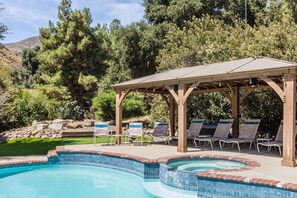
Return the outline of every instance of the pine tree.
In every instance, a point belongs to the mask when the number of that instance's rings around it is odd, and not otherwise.
[[[85,8],[82,10],[71,10],[71,0],[62,0],[62,1],[58,8],[58,16],[59,20],[54,26],[54,23],[50,21],[48,27],[40,29],[40,41],[42,45],[42,51],[38,54],[38,58],[41,64],[38,72],[44,74],[40,78],[59,77],[58,81],[60,86],[65,86],[70,93],[72,99],[76,100],[81,107],[89,107],[92,98],[97,90],[97,82],[99,78],[103,76],[106,68],[106,60],[108,56],[105,41],[105,33],[99,25],[95,28],[91,27],[92,19],[89,9]]]

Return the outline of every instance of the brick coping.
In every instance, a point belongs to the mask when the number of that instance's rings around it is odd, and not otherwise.
[[[278,188],[290,190],[297,191],[297,184],[293,183],[285,182],[274,180],[256,178],[240,176],[223,174],[229,172],[237,172],[254,169],[261,166],[258,162],[243,158],[218,155],[200,155],[196,154],[190,155],[182,155],[170,156],[157,159],[149,159],[142,157],[126,154],[120,153],[106,152],[90,150],[75,150],[67,149],[63,146],[57,146],[55,150],[50,150],[47,155],[48,158],[53,158],[57,156],[57,153],[79,153],[92,154],[103,155],[128,159],[141,162],[147,164],[162,163],[166,163],[173,160],[189,158],[198,158],[220,159],[240,162],[246,164],[246,166],[239,168],[234,169],[216,170],[209,170],[201,172],[196,174],[196,176],[201,178],[212,179],[242,183],[253,184],[258,185]],[[48,163],[48,160],[28,159],[29,160],[24,160],[0,162],[0,168],[8,166],[21,165]]]

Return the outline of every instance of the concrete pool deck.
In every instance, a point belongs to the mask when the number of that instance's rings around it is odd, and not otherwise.
[[[120,153],[130,155],[138,156],[150,159],[156,159],[165,157],[169,156],[198,154],[199,155],[220,155],[225,156],[245,158],[259,163],[261,166],[254,169],[238,172],[225,172],[224,174],[240,176],[252,178],[275,180],[284,182],[288,182],[297,184],[297,167],[289,167],[281,166],[281,158],[277,151],[266,152],[264,151],[260,154],[254,149],[250,150],[246,149],[239,153],[236,148],[225,147],[225,150],[220,150],[217,146],[213,150],[207,147],[189,147],[187,153],[181,153],[176,151],[177,147],[174,145],[170,146],[162,144],[153,144],[150,146],[136,146],[124,145],[120,146],[82,145],[65,146],[65,149],[69,149],[73,151],[85,150],[109,152]],[[261,149],[265,151],[265,148]]]
[[[217,146],[213,150],[208,147],[200,146],[197,148],[193,147],[189,147],[187,153],[181,153],[176,151],[177,147],[173,143],[172,145],[156,144],[140,146],[122,145],[116,145],[110,146],[97,144],[95,147],[92,143],[87,145],[78,145],[64,146],[65,149],[73,151],[99,151],[106,152],[119,153],[136,156],[143,157],[149,159],[156,159],[170,156],[183,155],[220,155],[225,156],[245,158],[259,163],[261,167],[257,167],[251,170],[242,171],[238,172],[224,172],[224,174],[231,175],[241,176],[251,178],[255,178],[273,180],[297,184],[297,167],[287,167],[281,166],[281,158],[278,153],[278,151],[264,152],[260,154],[257,153],[256,149],[249,150],[247,149],[242,150],[242,152],[238,152],[237,149],[229,147],[225,147],[226,149],[222,151]],[[11,162],[34,161],[43,161],[47,160],[47,156],[28,156],[10,157],[0,156],[0,164],[3,164]],[[261,149],[265,151],[265,148]]]

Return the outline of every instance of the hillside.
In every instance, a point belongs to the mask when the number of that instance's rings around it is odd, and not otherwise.
[[[39,39],[37,35],[36,37],[33,37],[22,40],[18,42],[12,43],[4,44],[5,47],[11,51],[16,53],[17,55],[21,55],[21,54],[23,50],[23,49],[28,48],[32,48],[38,45],[40,45]]]
[[[14,52],[12,52],[2,45],[0,43],[0,123],[5,120],[5,119],[9,113],[9,111],[7,111],[7,104],[11,101],[13,93],[15,90],[14,86],[12,84],[11,73],[12,73],[17,70],[21,70],[22,66],[21,65],[21,57],[17,56]]]

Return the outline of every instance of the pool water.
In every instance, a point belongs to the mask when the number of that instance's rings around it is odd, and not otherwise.
[[[226,160],[206,159],[196,159],[192,160],[180,160],[172,162],[169,162],[167,165],[171,167],[175,170],[189,171],[200,172],[208,170],[227,169],[233,169],[240,168],[245,166],[245,164],[239,162]]]
[[[61,197],[65,198],[104,197],[117,197],[126,198],[141,197],[145,198],[150,197],[158,197],[148,192],[143,186],[144,179],[136,175],[111,169],[98,167],[78,165],[38,165],[34,166],[24,166],[0,169],[0,198],[20,198],[18,197],[27,198],[32,198],[39,197],[54,198]]]

